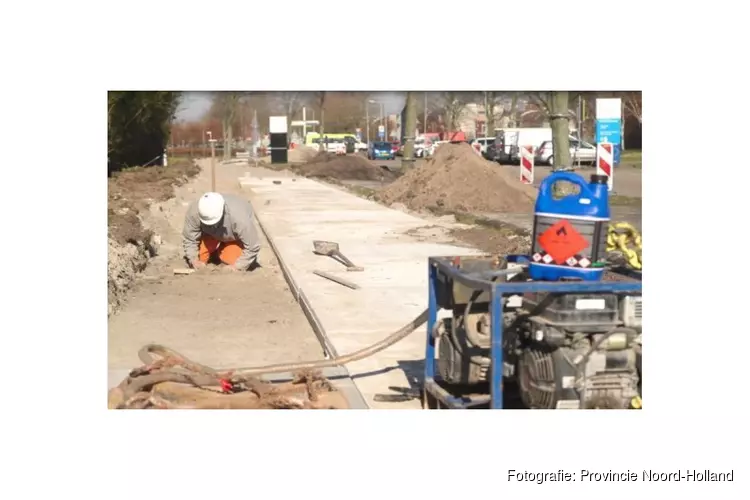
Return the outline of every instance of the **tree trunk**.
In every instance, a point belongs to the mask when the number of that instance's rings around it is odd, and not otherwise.
[[[228,147],[229,127],[228,120],[224,119],[222,122],[222,133],[224,146],[223,149],[223,160],[228,160]]]
[[[485,117],[485,137],[494,136],[494,93],[489,92],[485,92],[484,95]]]
[[[511,103],[509,114],[509,128],[516,128],[518,123],[517,116],[518,92],[514,93],[512,98]]]
[[[233,127],[231,121],[227,128],[228,134],[225,140],[225,157],[228,161],[232,156],[233,132]]]
[[[413,166],[414,162],[414,135],[416,128],[416,98],[413,92],[407,92],[406,103],[406,107],[403,127],[404,145],[404,149],[402,163],[402,168],[406,169]]]
[[[569,131],[568,94],[567,90],[566,91],[552,92],[549,102],[550,108],[549,115],[552,131],[552,135],[554,162],[553,170],[556,170],[564,166],[570,166],[570,154]]]
[[[327,151],[327,145],[324,141],[325,117],[325,112],[324,108],[325,102],[325,96],[326,98],[325,92],[321,92],[319,101],[320,107],[320,123],[319,127],[320,141],[321,151]]]

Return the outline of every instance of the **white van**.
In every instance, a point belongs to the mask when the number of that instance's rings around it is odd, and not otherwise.
[[[501,162],[516,163],[520,161],[519,150],[520,146],[533,146],[536,151],[545,141],[552,141],[552,128],[506,128],[504,129],[496,129],[496,148],[495,161]],[[577,139],[572,135],[568,137],[573,141]]]

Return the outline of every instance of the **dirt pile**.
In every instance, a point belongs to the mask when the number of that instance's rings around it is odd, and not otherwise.
[[[423,165],[411,171],[378,193],[378,200],[386,204],[402,203],[414,210],[428,209],[432,210],[477,213],[520,213],[532,211],[536,195],[536,189],[530,186],[521,184],[516,171],[505,168],[483,159],[467,144],[444,144],[439,147],[434,156]]]
[[[374,181],[394,179],[395,175],[387,169],[377,166],[362,156],[356,155],[337,156],[330,153],[321,152],[311,159],[305,164],[299,166],[297,170],[300,174],[309,177],[326,178],[330,178],[338,180],[370,180]]]
[[[288,154],[288,163],[303,163],[307,162],[319,154],[319,150],[306,146],[302,146],[289,151]]]
[[[178,161],[168,167],[138,167],[113,174],[108,183],[108,315],[113,314],[120,306],[127,290],[131,288],[137,274],[144,270],[150,257],[155,256],[159,238],[142,220],[150,205],[170,199],[174,194],[174,187],[185,183],[200,172],[200,168],[190,161]]]

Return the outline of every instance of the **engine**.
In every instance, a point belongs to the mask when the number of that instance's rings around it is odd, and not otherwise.
[[[511,297],[506,302],[503,318],[504,330],[504,361],[503,372],[507,387],[515,385],[523,405],[528,408],[543,409],[629,408],[641,391],[641,296],[619,296],[615,294],[529,294],[522,297]],[[438,370],[443,381],[448,384],[469,386],[487,384],[490,371],[490,317],[485,304],[455,305],[452,317],[442,320],[438,328]]]

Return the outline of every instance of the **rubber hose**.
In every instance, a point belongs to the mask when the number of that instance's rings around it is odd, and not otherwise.
[[[427,322],[429,309],[425,309],[422,313],[398,330],[378,342],[353,353],[325,360],[307,361],[252,367],[247,367],[221,370],[221,373],[231,373],[232,377],[243,377],[266,374],[325,368],[343,365],[369,357],[393,345],[406,337]],[[172,356],[178,357],[195,366],[203,368],[206,372],[219,374],[220,372],[190,360],[173,350],[158,344],[148,344],[139,351],[139,358],[145,365],[153,362],[152,354],[157,354],[165,357]]]

